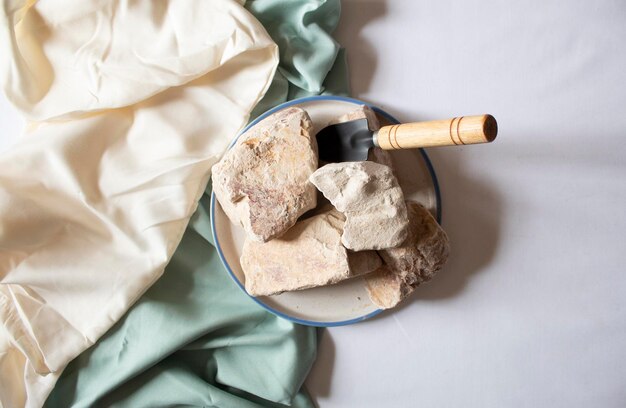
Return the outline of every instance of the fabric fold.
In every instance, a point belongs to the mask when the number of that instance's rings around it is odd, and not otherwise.
[[[47,407],[63,407],[116,406],[125,407],[174,406],[178,405],[223,407],[291,405],[314,359],[316,351],[315,329],[297,325],[271,315],[242,293],[222,268],[217,253],[203,235],[211,230],[204,228],[208,222],[208,209],[203,202],[196,212],[181,243],[164,274],[117,324],[93,347],[71,362],[64,372],[46,403]],[[305,405],[294,405],[308,407],[311,403],[299,397]]]
[[[185,84],[219,67],[243,51],[257,48],[266,41],[265,33],[256,28],[248,29],[240,23],[250,18],[242,7],[235,8],[232,1],[200,2],[184,7],[170,1],[149,2],[91,1],[77,3],[71,0],[56,0],[49,2],[23,2],[21,7],[15,7],[20,2],[8,2],[3,19],[4,37],[13,41],[5,41],[12,53],[0,69],[4,89],[8,99],[31,120],[69,119],[85,113],[130,106],[172,87]]]
[[[250,407],[314,407],[313,403],[301,387],[315,359],[317,343],[316,329],[290,323],[263,310],[238,288],[222,267],[214,247],[209,216],[211,190],[209,185],[182,239],[163,275],[138,301],[121,320],[95,344],[68,365],[46,403],[47,407],[78,407],[97,406],[142,407],[183,405],[188,406]],[[318,92],[347,95],[347,71],[343,52],[330,36],[334,26],[309,32],[307,28],[323,25],[327,9],[339,10],[339,0],[318,1],[253,0],[245,5],[258,18],[266,23],[265,27],[277,43],[283,43],[280,62],[270,88],[254,110],[253,117],[290,98],[317,94],[301,88],[280,73],[280,69],[293,65],[289,55],[300,54],[300,43],[307,42],[307,48],[316,49],[309,57],[312,63],[301,66],[297,76],[312,78],[319,84]],[[284,41],[301,27],[308,32],[302,36],[302,41]],[[318,44],[329,44],[330,49],[312,47]],[[305,14],[309,20],[305,25],[301,19]]]
[[[3,406],[41,406],[64,366],[103,335],[162,273],[179,241],[206,185],[211,165],[219,158],[231,138],[247,121],[250,113],[269,86],[277,64],[277,48],[260,24],[238,3],[232,0],[179,2],[169,1],[110,2],[57,0],[46,2],[4,2],[0,25],[3,55],[0,61],[0,80],[9,99],[31,121],[19,143],[0,157],[0,321],[4,324],[0,336],[0,400]]]
[[[292,84],[297,87],[313,94],[319,94],[324,91],[323,84],[326,74],[331,70],[339,49],[337,42],[327,34],[334,30],[338,23],[341,11],[341,4],[337,1],[321,1],[313,2],[306,0],[292,0],[287,8],[284,3],[273,0],[254,0],[246,4],[250,10],[266,28],[279,47],[282,64],[279,68],[279,72]],[[287,26],[281,26],[278,22],[291,21]]]

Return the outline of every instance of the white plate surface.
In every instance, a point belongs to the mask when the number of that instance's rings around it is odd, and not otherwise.
[[[298,323],[317,326],[333,326],[350,324],[365,320],[381,311],[369,299],[362,278],[355,278],[335,285],[285,293],[279,295],[253,298],[259,304],[273,313]],[[419,149],[411,151],[393,151],[392,155],[398,178],[406,198],[420,202],[440,219],[440,202],[435,174],[425,153]],[[244,231],[240,226],[232,224],[226,216],[213,193],[211,201],[211,217],[213,233],[218,252],[228,272],[238,285],[245,292],[243,283],[245,278],[239,262],[245,237]],[[316,133],[336,117],[354,110],[360,105],[368,103],[348,98],[329,96],[319,96],[290,101],[271,110],[260,116],[245,129],[242,134],[261,120],[278,111],[290,106],[298,106],[309,112]],[[385,117],[391,122],[398,123],[390,115],[374,106],[370,105],[379,115]]]

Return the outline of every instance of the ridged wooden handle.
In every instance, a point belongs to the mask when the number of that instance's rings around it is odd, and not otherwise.
[[[375,139],[378,146],[385,150],[409,149],[423,147],[454,145],[461,145],[492,142],[496,138],[497,132],[497,123],[494,117],[490,115],[480,115],[478,116],[466,116],[450,119],[392,125],[383,127],[377,133]]]

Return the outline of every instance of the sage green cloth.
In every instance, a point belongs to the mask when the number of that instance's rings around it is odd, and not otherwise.
[[[69,364],[46,402],[47,407],[117,406],[122,407],[194,406],[213,407],[272,407],[277,406],[312,407],[312,403],[301,386],[316,356],[316,329],[288,322],[265,311],[240,290],[226,273],[213,246],[208,215],[210,195],[209,185],[180,244],[164,274],[111,330],[92,347]],[[264,25],[280,48],[280,65],[270,89],[253,114],[257,115],[275,105],[295,97],[325,93],[348,94],[344,54],[330,35],[338,22],[340,11],[340,0],[252,0],[246,6]]]

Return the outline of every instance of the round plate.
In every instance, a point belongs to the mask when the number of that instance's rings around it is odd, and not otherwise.
[[[351,324],[364,320],[381,312],[369,299],[363,279],[355,278],[333,285],[298,291],[288,292],[273,296],[251,297],[260,305],[272,313],[297,323],[314,326],[335,326]],[[433,168],[424,150],[392,151],[392,156],[397,176],[406,198],[420,202],[433,213],[440,222],[441,208],[438,184]],[[330,96],[316,96],[291,101],[278,106],[260,116],[246,127],[229,146],[232,147],[240,135],[244,133],[261,120],[278,111],[291,106],[297,106],[307,111],[314,125],[314,132],[318,132],[332,120],[343,114],[353,111],[360,105],[369,105],[382,119],[392,123],[399,123],[395,118],[373,105],[350,98]],[[239,262],[245,237],[244,231],[240,226],[232,224],[212,193],[210,211],[213,236],[218,253],[227,271],[241,289],[245,292],[244,282],[245,278]]]

